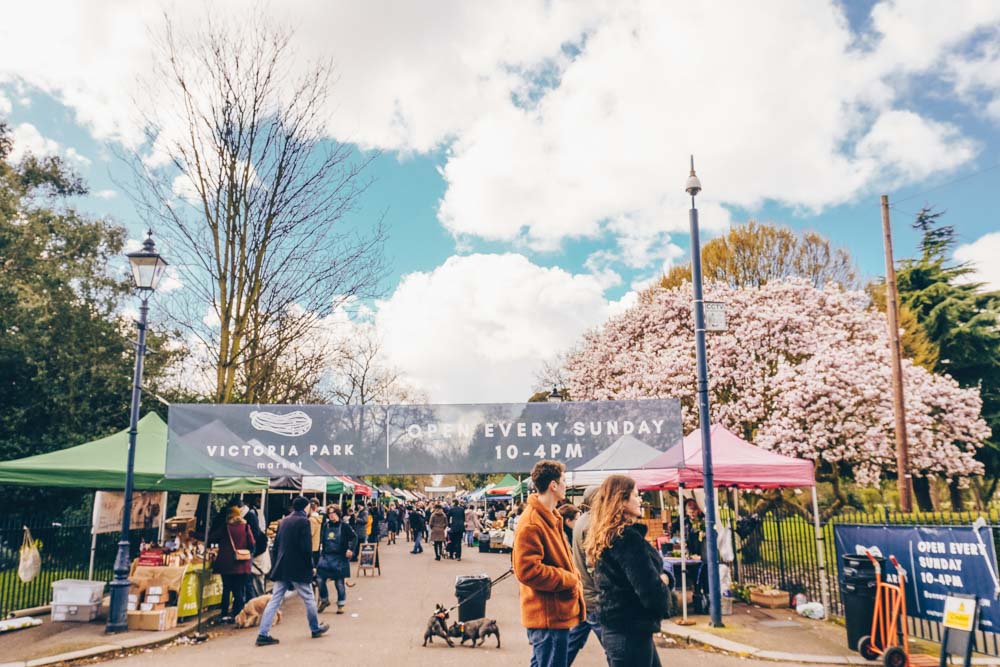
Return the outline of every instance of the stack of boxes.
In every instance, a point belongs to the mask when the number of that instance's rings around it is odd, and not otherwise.
[[[51,610],[51,617],[53,622],[89,622],[96,619],[100,611],[105,583],[101,581],[97,581],[70,579],[64,579],[53,582],[53,596]]]
[[[134,582],[130,589],[128,601],[128,624],[129,630],[141,630],[160,631],[177,627],[177,606],[167,606],[170,601],[170,592],[165,582],[155,578]]]

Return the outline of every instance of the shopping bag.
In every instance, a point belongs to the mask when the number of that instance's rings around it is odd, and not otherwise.
[[[512,548],[514,545],[514,530],[506,530],[503,539],[503,546],[507,548]]]
[[[41,565],[41,558],[37,540],[33,539],[29,529],[25,526],[22,545],[20,549],[20,558],[18,570],[18,575],[21,580],[26,583],[31,581],[40,573]]]

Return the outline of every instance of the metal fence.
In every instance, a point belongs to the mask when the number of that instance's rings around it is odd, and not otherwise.
[[[752,584],[773,586],[792,593],[804,592],[811,600],[820,600],[824,579],[830,590],[830,615],[843,617],[844,611],[838,580],[838,565],[833,528],[837,524],[884,525],[919,525],[928,526],[969,525],[980,516],[985,517],[990,525],[995,547],[1000,554],[1000,515],[996,512],[943,512],[908,514],[889,512],[862,513],[858,512],[844,512],[821,525],[826,568],[825,572],[820,571],[817,555],[815,528],[810,517],[785,507],[740,519],[741,548],[737,550],[733,576],[735,582],[745,585]],[[942,629],[939,623],[920,618],[909,617],[910,636],[941,642]],[[1000,634],[978,632],[976,651],[992,655],[1000,655]]]
[[[49,604],[52,598],[52,582],[65,578],[84,579],[88,577],[92,537],[90,525],[67,525],[39,519],[21,520],[9,519],[0,524],[0,619],[13,611]],[[113,578],[113,568],[120,532],[97,535],[94,557],[94,579],[108,581]],[[39,541],[41,568],[39,575],[26,584],[17,576],[24,526],[29,528],[33,538]],[[151,540],[156,538],[157,529],[130,531],[131,556],[137,556],[141,539]]]

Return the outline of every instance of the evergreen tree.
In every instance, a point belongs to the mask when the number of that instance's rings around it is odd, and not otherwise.
[[[922,232],[919,258],[903,261],[897,274],[901,304],[915,315],[922,328],[938,350],[938,357],[933,370],[950,375],[964,387],[979,387],[983,403],[982,416],[992,430],[992,435],[977,457],[986,465],[985,483],[978,486],[982,502],[989,502],[996,490],[1000,471],[1000,324],[1000,293],[985,291],[983,284],[972,280],[974,269],[966,264],[952,262],[950,257],[955,245],[954,226],[942,225],[939,219],[945,214],[925,207],[918,214],[913,227]],[[952,482],[952,503],[958,510],[962,503],[958,485]]]

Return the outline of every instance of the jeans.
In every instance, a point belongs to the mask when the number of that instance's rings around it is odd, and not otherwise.
[[[346,601],[346,588],[345,581],[342,577],[341,579],[333,579],[334,584],[337,592],[337,607],[343,607]],[[318,577],[318,587],[321,600],[329,600],[329,595],[327,583],[328,579],[324,577]]]
[[[249,576],[248,574],[221,574],[222,586],[221,617],[234,616],[240,613],[244,607],[245,601],[246,587]],[[232,606],[230,606],[230,594],[232,597]]]
[[[306,609],[309,626],[312,632],[318,632],[319,624],[316,602],[312,590],[311,583],[276,581],[272,590],[272,596],[265,609],[260,623],[259,635],[268,637],[275,617],[283,602],[286,593],[294,590],[304,602]]]
[[[604,646],[602,626],[599,623],[598,613],[589,609],[585,620],[570,630],[568,640],[568,665],[572,665],[576,656],[586,643],[591,631],[594,633],[602,647]]]
[[[421,538],[422,536],[420,532],[413,532],[413,538],[414,546],[412,551],[415,553],[422,553],[423,549],[421,545]]]
[[[609,667],[660,667],[661,665],[653,640],[652,634],[639,634],[618,632],[604,627],[603,632],[603,644]]]
[[[527,629],[528,640],[532,645],[532,656],[529,667],[568,667],[568,629]]]
[[[474,530],[465,530],[465,544],[471,547],[474,543]]]

